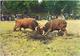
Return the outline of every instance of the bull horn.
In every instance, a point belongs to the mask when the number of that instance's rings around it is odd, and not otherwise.
[[[37,31],[38,25],[36,28],[35,26],[35,31]]]
[[[44,32],[43,30],[42,35],[45,35],[45,31]]]

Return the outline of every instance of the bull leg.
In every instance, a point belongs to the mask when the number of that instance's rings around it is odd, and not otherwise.
[[[61,30],[58,30],[58,33],[56,35],[57,37],[58,35]]]
[[[32,29],[34,32],[35,28],[34,27],[30,25],[28,28]]]
[[[23,28],[25,32],[26,29],[27,28]]]
[[[64,35],[62,36],[67,36],[67,30],[65,28]]]
[[[64,36],[68,35],[67,34],[67,30],[65,29],[62,30],[64,33],[63,37]]]
[[[20,26],[19,31],[21,31],[21,27]]]
[[[44,35],[47,35],[51,30],[50,28]]]

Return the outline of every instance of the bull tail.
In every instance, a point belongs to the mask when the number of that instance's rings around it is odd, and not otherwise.
[[[16,19],[15,24],[13,31],[16,31],[17,26],[16,25],[17,21]]]

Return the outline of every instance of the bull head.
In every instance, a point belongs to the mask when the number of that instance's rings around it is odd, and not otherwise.
[[[42,35],[44,35],[44,31],[42,27],[41,29],[40,26],[37,26],[35,29],[35,31]]]

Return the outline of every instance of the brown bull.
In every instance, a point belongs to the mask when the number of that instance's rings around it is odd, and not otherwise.
[[[29,28],[33,30],[35,30],[35,29],[38,25],[38,23],[34,20],[32,19],[34,18],[27,18],[23,19],[17,19],[15,23],[15,25],[14,30],[15,32],[18,27],[20,31],[22,27],[23,28],[26,29],[24,28]]]
[[[59,19],[54,19],[46,23],[44,27],[41,29],[39,28],[38,32],[39,31],[40,32],[44,32],[41,34],[45,35],[49,34],[48,33],[53,31],[56,30],[59,32],[62,31],[66,34],[67,33],[66,29],[67,25],[67,22],[65,20]]]

